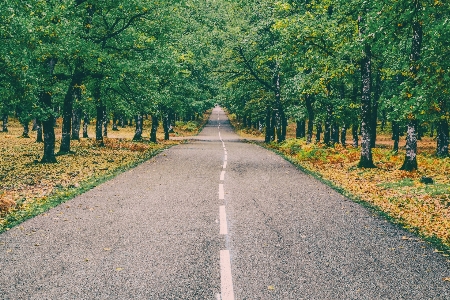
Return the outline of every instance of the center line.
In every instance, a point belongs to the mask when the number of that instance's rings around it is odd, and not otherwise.
[[[223,184],[219,184],[219,200],[224,200],[224,186]]]
[[[223,181],[224,181],[225,171],[222,171],[220,176],[220,180]]]
[[[224,169],[226,169],[227,165],[227,161],[224,161],[223,168]]]
[[[225,153],[224,160],[227,161],[227,155]]]
[[[221,292],[222,300],[234,300],[234,294],[232,280],[231,263],[229,250],[221,250],[220,253],[220,260],[221,282]]]
[[[219,207],[220,223],[220,234],[223,235],[227,235],[228,233],[227,227],[226,214],[225,206],[221,206]]]

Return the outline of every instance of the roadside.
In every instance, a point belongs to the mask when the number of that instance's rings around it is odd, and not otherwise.
[[[208,119],[210,112],[206,112],[200,122],[177,122],[169,141],[164,141],[164,134],[161,127],[158,131],[158,144],[150,143],[147,137],[138,142],[132,141],[134,133],[134,126],[128,126],[115,131],[109,131],[108,136],[105,140],[105,147],[98,147],[94,139],[83,138],[79,141],[71,141],[72,154],[57,156],[58,164],[43,164],[39,163],[42,153],[42,143],[35,143],[35,133],[31,134],[31,138],[21,138],[23,127],[17,120],[11,119],[9,123],[9,132],[0,132],[0,232],[8,230],[22,222],[85,192],[125,171],[130,169],[147,160],[169,147],[183,143],[182,139],[175,141],[173,136],[186,137],[197,135]],[[56,126],[56,151],[59,147],[61,126]],[[94,126],[90,126],[89,137],[95,137]],[[145,128],[150,128],[149,121],[145,121]]]
[[[240,128],[237,132],[241,136],[249,140],[254,136],[254,141],[262,146],[280,154],[303,170],[311,174],[348,197],[379,212],[392,222],[401,226],[433,243],[440,252],[446,257],[450,257],[450,158],[441,159],[433,156],[429,141],[425,139],[418,155],[419,171],[415,172],[399,171],[404,157],[402,150],[396,154],[391,151],[386,137],[381,138],[381,147],[373,148],[373,160],[378,169],[358,169],[357,165],[360,157],[360,149],[349,146],[345,147],[338,145],[334,147],[327,147],[322,144],[306,144],[305,140],[292,138],[282,143],[264,144],[261,140],[261,134]],[[432,178],[433,184],[422,183],[422,177]],[[234,128],[239,126],[234,120]]]

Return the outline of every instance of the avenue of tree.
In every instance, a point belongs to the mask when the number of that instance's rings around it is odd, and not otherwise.
[[[55,118],[63,117],[60,153],[70,152],[70,141],[87,135],[86,127],[90,120],[96,119],[96,138],[101,144],[107,123],[112,121],[113,127],[132,119],[136,127],[135,140],[141,140],[143,133],[143,116],[150,115],[152,119],[151,141],[156,141],[156,128],[161,121],[167,137],[170,124],[176,119],[191,119],[216,103],[221,103],[247,126],[265,130],[265,142],[285,141],[288,119],[297,122],[297,137],[313,142],[313,136],[326,144],[345,143],[347,131],[351,131],[354,146],[361,146],[360,167],[375,167],[372,158],[378,127],[392,126],[395,152],[402,133],[406,134],[406,153],[402,170],[417,170],[417,141],[425,131],[436,134],[436,156],[448,157],[449,128],[450,40],[450,2],[437,0],[304,0],[298,1],[250,0],[246,1],[218,0],[153,1],[143,0],[114,1],[98,0],[3,0],[0,4],[0,111],[3,121],[3,131],[7,130],[8,116],[16,115],[24,127],[24,136],[28,135],[28,127],[32,120],[39,133],[43,129],[44,154],[41,162],[55,162]]]

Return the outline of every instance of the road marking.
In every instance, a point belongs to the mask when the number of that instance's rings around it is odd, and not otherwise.
[[[224,161],[223,168],[224,169],[226,169],[227,165],[227,161]]]
[[[225,171],[222,171],[220,176],[220,180],[223,181],[224,181]]]
[[[221,300],[221,296],[218,292],[216,295],[216,300]]]
[[[225,154],[224,159],[224,161],[227,161],[227,154]]]
[[[221,206],[219,207],[220,223],[220,234],[223,235],[227,235],[228,233],[227,226],[226,213],[225,206]]]
[[[229,250],[221,250],[220,253],[220,259],[221,281],[221,292],[222,300],[234,300],[234,294],[232,280],[231,265],[230,254]]]
[[[224,200],[224,186],[223,184],[219,184],[219,200]]]

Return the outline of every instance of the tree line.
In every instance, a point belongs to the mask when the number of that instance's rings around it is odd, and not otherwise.
[[[441,157],[448,157],[449,117],[450,46],[450,5],[449,1],[429,0],[377,0],[373,1],[351,0],[313,0],[291,1],[254,0],[250,1],[227,1],[228,24],[221,36],[224,46],[222,66],[217,73],[222,80],[227,106],[245,125],[265,128],[265,142],[285,141],[287,120],[292,118],[297,124],[297,136],[312,142],[314,129],[316,138],[329,145],[345,141],[347,130],[352,130],[353,144],[357,147],[361,133],[361,150],[360,167],[375,167],[372,158],[372,149],[375,145],[378,124],[392,126],[394,151],[398,151],[399,136],[404,132],[406,136],[406,153],[402,169],[410,171],[417,169],[417,141],[425,130],[437,133],[436,154]]]
[[[266,142],[285,141],[288,119],[297,123],[297,136],[314,143],[313,136],[330,146],[339,142],[345,144],[347,131],[351,131],[354,146],[361,146],[360,167],[374,167],[372,152],[379,127],[391,126],[396,152],[401,134],[406,134],[406,153],[402,170],[417,170],[417,141],[426,130],[436,134],[436,154],[441,157],[448,157],[449,121],[450,2],[438,0],[303,0],[299,1],[253,0],[192,0],[176,1],[37,0],[25,1],[5,0],[0,3],[0,38],[3,46],[0,50],[0,108],[5,132],[8,116],[15,114],[27,130],[30,121],[43,130],[44,149],[43,162],[55,162],[55,118],[62,117],[61,153],[70,152],[70,139],[77,139],[90,120],[96,119],[96,138],[101,144],[106,122],[112,120],[113,125],[132,119],[136,127],[135,140],[142,139],[143,116],[150,115],[152,120],[151,140],[155,141],[157,127],[161,121],[166,133],[174,118],[190,119],[216,103],[221,103],[238,116],[245,125],[264,129]]]
[[[169,127],[175,119],[189,120],[211,107],[215,91],[213,81],[206,79],[210,67],[203,60],[212,48],[204,47],[198,37],[207,38],[202,14],[207,13],[208,4],[202,4],[206,9],[199,9],[194,5],[196,1],[166,1],[162,2],[141,0],[114,1],[98,0],[35,0],[27,1],[3,0],[0,4],[0,41],[0,112],[3,122],[3,131],[7,131],[8,117],[15,115],[24,127],[24,136],[28,135],[29,124],[34,119],[34,126],[43,142],[43,156],[41,161],[45,163],[56,162],[55,151],[55,118],[62,118],[62,133],[59,153],[69,153],[71,141],[79,139],[81,131],[87,138],[87,125],[91,120],[96,119],[96,140],[102,145],[106,124],[112,120],[113,128],[130,120],[134,121],[136,128],[134,140],[141,140],[143,132],[143,116],[150,115],[152,119],[151,141],[156,142],[156,129],[162,121],[167,140]]]

